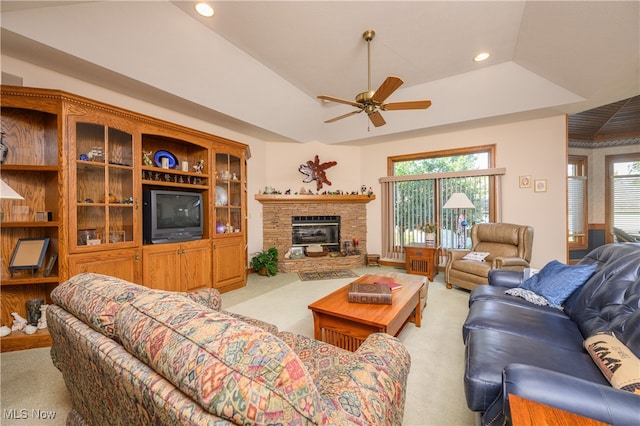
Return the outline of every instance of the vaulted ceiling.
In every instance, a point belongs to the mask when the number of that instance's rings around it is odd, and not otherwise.
[[[364,144],[473,125],[561,114],[575,114],[609,104],[621,114],[627,110],[637,114],[636,101],[624,101],[640,95],[640,2],[625,1],[215,1],[215,17],[207,19],[195,14],[193,1],[1,1],[2,54],[40,66],[150,102],[270,140]],[[320,103],[316,96],[322,94],[349,99],[367,89],[367,50],[361,35],[366,28],[377,31],[371,46],[372,85],[374,89],[389,75],[401,76],[406,83],[389,97],[389,102],[429,98],[434,104],[427,110],[383,112],[387,125],[373,128],[363,113],[328,125],[322,121],[349,112],[351,106]],[[599,138],[606,129],[618,126],[608,110],[603,117],[585,113],[570,123],[581,138]],[[488,61],[476,64],[471,58],[480,51],[492,53]],[[585,129],[586,124],[599,122],[600,133]]]

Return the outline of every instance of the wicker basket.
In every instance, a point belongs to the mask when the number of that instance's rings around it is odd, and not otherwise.
[[[320,257],[327,256],[329,252],[328,248],[324,247],[322,252],[310,252],[305,249],[305,252],[306,256],[311,257]]]

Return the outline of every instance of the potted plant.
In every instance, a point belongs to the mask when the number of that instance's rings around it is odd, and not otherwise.
[[[417,225],[417,229],[423,231],[425,234],[425,242],[428,244],[435,244],[436,236],[436,225],[428,222],[425,222],[427,223]]]
[[[250,264],[251,268],[259,274],[269,277],[277,275],[278,252],[277,248],[272,247],[267,250],[256,253],[251,260]]]

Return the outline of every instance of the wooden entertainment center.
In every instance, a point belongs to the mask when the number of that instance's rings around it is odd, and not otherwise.
[[[1,179],[22,196],[25,200],[0,200],[2,264],[0,325],[12,326],[12,311],[26,318],[25,301],[42,297],[48,304],[50,292],[61,282],[78,273],[89,272],[108,274],[157,289],[187,291],[212,286],[223,292],[246,285],[246,175],[247,145],[57,90],[2,86],[1,108],[3,141],[9,152],[1,167]],[[168,190],[201,193],[203,206],[201,239],[160,244],[143,244],[143,190]],[[9,266],[18,240],[27,238],[49,238],[50,243],[44,261],[45,266],[54,255],[58,257],[50,274],[43,273],[44,266],[35,271],[10,273]],[[29,336],[17,330],[0,340],[2,352],[50,345],[50,338],[45,328]]]

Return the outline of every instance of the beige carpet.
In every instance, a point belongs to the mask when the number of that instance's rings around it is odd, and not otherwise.
[[[428,302],[423,315],[422,328],[417,328],[412,324],[408,324],[399,337],[411,353],[412,365],[407,387],[407,399],[405,408],[404,425],[474,425],[474,415],[466,407],[462,383],[464,368],[464,349],[461,336],[461,326],[467,312],[468,293],[458,289],[447,290],[442,281],[442,275],[438,275],[435,282],[430,284]],[[48,348],[43,348],[0,354],[1,425],[64,425],[70,403],[60,374],[51,363]],[[313,336],[312,316],[307,307],[311,302],[348,283],[351,279],[335,279],[302,283],[295,272],[268,278],[251,274],[246,287],[223,295],[223,307],[231,311],[248,315],[273,323],[281,329]],[[379,269],[362,267],[354,271],[358,274],[375,272]]]

